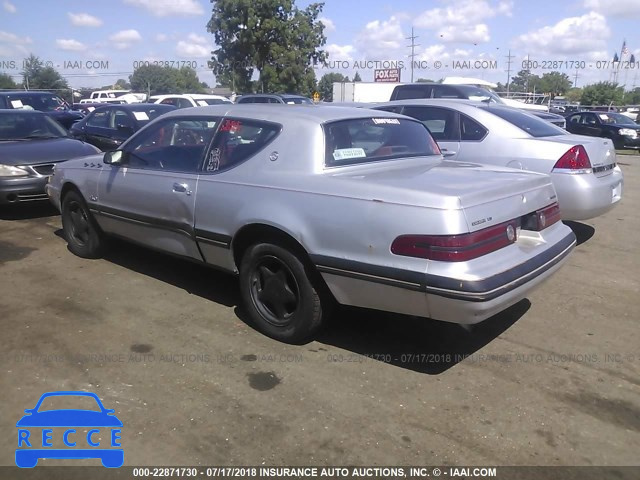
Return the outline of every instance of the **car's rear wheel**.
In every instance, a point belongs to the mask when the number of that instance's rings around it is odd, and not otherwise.
[[[76,255],[85,258],[99,258],[104,252],[106,241],[102,232],[90,212],[86,203],[80,194],[75,191],[70,191],[64,197],[62,204],[62,221],[63,229],[68,245],[70,251]]]
[[[243,255],[240,268],[240,283],[241,293],[250,319],[257,329],[271,337],[287,343],[299,343],[309,338],[316,333],[322,324],[324,313],[321,296],[317,287],[311,279],[314,273],[300,256],[279,246],[268,243],[259,243],[249,247]]]

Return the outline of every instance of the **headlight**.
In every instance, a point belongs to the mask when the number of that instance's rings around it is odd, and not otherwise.
[[[633,138],[637,137],[637,132],[636,130],[623,128],[619,130],[619,134],[624,136],[628,136]]]
[[[23,167],[19,167],[0,164],[0,177],[12,177],[29,176],[29,173]]]

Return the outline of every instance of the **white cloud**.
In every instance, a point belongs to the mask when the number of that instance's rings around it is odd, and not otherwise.
[[[133,43],[140,41],[142,38],[138,31],[134,29],[129,29],[117,32],[109,37],[109,40],[114,43],[114,46],[118,49],[122,50],[131,47]]]
[[[579,17],[570,17],[563,19],[551,26],[546,26],[534,31],[518,36],[514,42],[514,46],[521,48],[531,53],[555,55],[574,54],[588,54],[595,51],[606,49],[606,40],[610,35],[610,31],[604,16],[594,11]]]
[[[191,33],[187,36],[187,40],[182,40],[178,41],[175,50],[178,55],[189,58],[206,58],[211,56],[212,46],[207,38],[203,36]]]
[[[325,47],[325,49],[328,54],[328,61],[344,61],[353,62],[353,55],[355,52],[355,48],[351,45],[344,45],[330,44]]]
[[[174,16],[184,16],[201,15],[205,13],[205,12],[201,4],[198,0],[124,0],[124,3],[146,9],[152,14],[159,17]]]
[[[368,23],[365,28],[356,37],[354,42],[357,50],[363,54],[366,59],[370,59],[383,60],[391,58],[397,58],[400,50],[404,49],[405,39],[398,17],[392,16],[388,21],[382,21],[376,20]]]
[[[4,10],[10,13],[16,13],[17,9],[14,5],[7,0],[6,0],[3,2],[3,6]]]
[[[440,41],[448,43],[471,43],[473,44],[489,42],[490,38],[488,26],[485,24],[478,24],[471,26],[450,26],[440,29],[438,33]]]
[[[160,33],[155,36],[156,43],[157,42],[163,42],[167,40],[168,38],[169,37],[165,34]]]
[[[86,13],[69,13],[67,14],[72,24],[76,26],[97,27],[101,26],[104,22],[102,20],[96,17]]]
[[[599,12],[609,16],[630,18],[628,17],[640,17],[640,5],[638,0],[584,0],[583,4],[585,8]]]
[[[29,50],[23,45],[28,45],[34,43],[30,37],[23,37],[4,31],[0,31],[0,56],[5,57],[14,57],[16,53],[27,55],[29,54]]]
[[[320,17],[319,20],[324,26],[325,28],[325,32],[330,32],[335,31],[336,28],[334,22],[330,19],[326,17]]]
[[[487,0],[445,0],[448,5],[443,8],[436,8],[425,11],[414,20],[414,27],[436,30],[436,34],[441,41],[465,43],[483,43],[490,41],[489,28],[483,21],[499,15],[506,16],[512,16],[513,2],[509,0],[504,0],[492,5]]]
[[[83,51],[87,49],[87,46],[80,42],[74,39],[56,39],[56,45],[59,49],[69,51]]]

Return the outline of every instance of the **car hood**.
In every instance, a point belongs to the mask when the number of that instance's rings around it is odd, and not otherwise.
[[[72,138],[56,138],[54,139],[10,141],[0,141],[0,163],[7,165],[33,165],[45,163],[55,163],[65,161],[74,158],[99,153],[98,149],[91,145]]]
[[[17,427],[121,427],[123,424],[117,417],[100,412],[84,410],[52,410],[23,416],[16,424]]]

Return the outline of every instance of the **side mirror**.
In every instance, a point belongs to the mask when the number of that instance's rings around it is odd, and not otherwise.
[[[123,159],[123,152],[120,150],[116,150],[114,151],[106,152],[103,158],[103,162],[106,164],[110,164],[117,165],[122,163]]]

